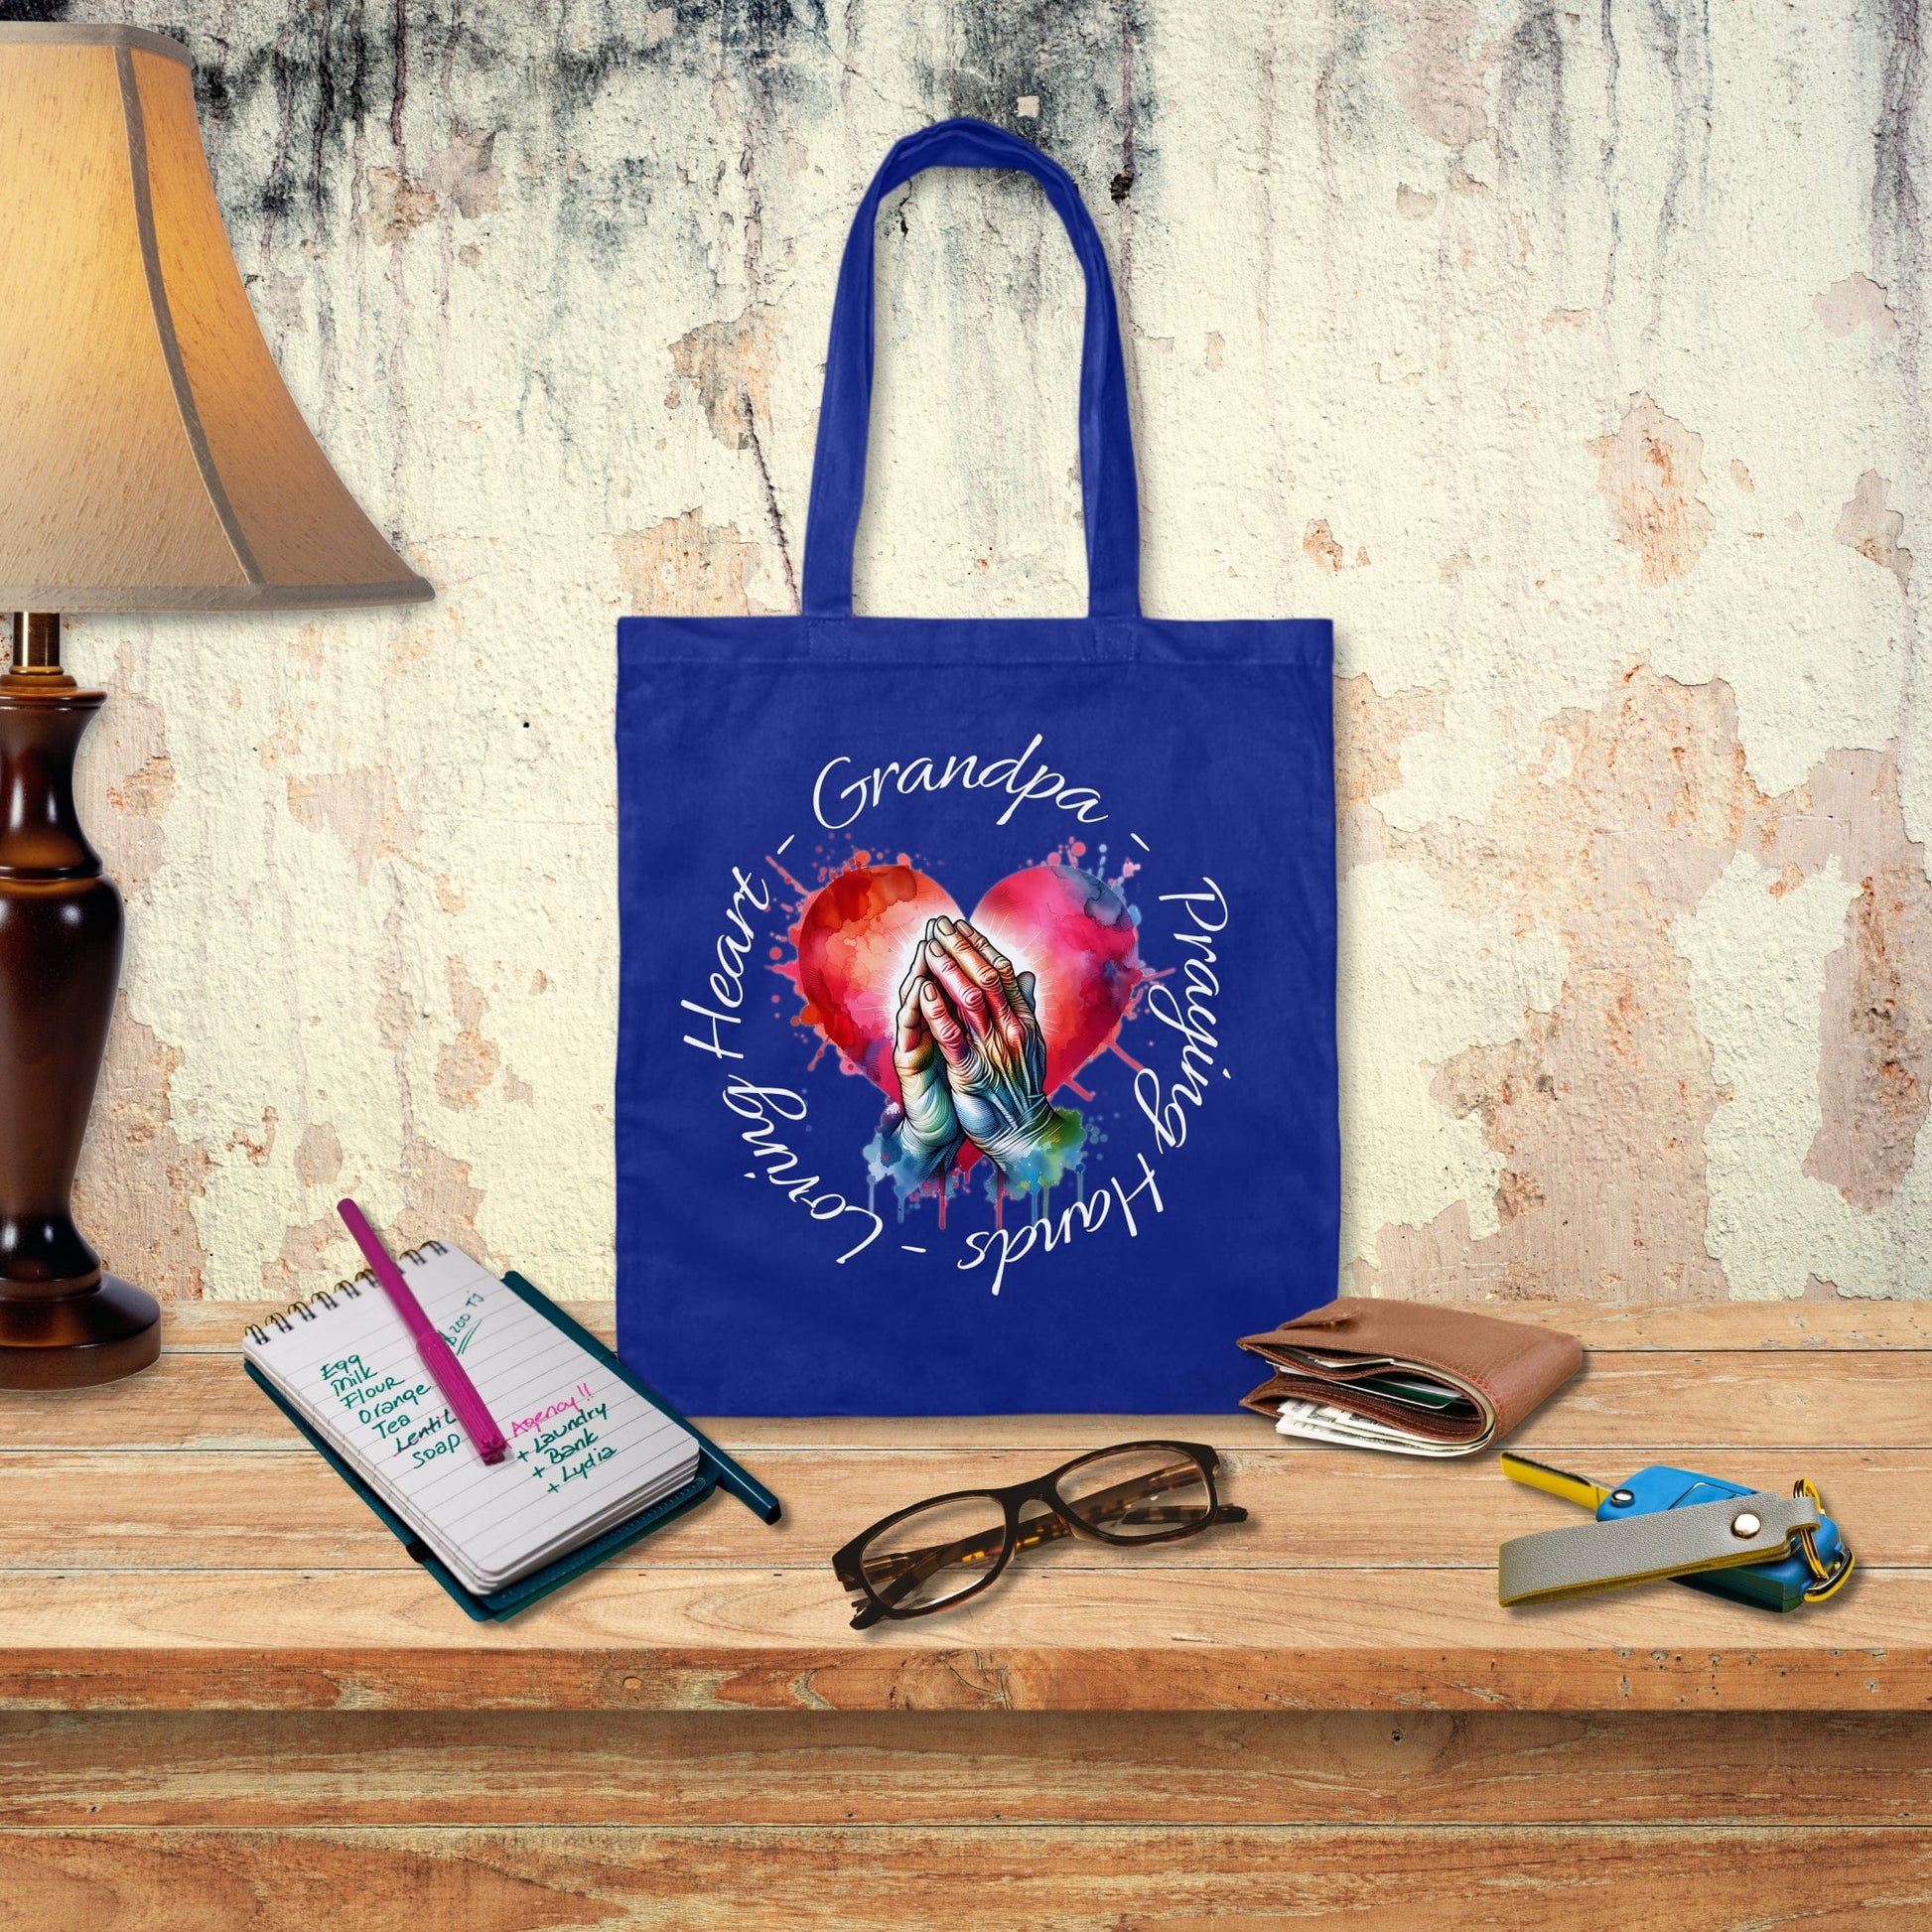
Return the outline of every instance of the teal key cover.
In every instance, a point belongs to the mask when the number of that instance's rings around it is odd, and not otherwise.
[[[1594,1512],[1598,1521],[1609,1521],[1752,1494],[1754,1487],[1665,1465],[1651,1465],[1624,1480]],[[1783,1613],[1803,1606],[1812,1575],[1802,1556],[1791,1555],[1777,1561],[1675,1578],[1681,1586]],[[1836,1564],[1842,1541],[1832,1519],[1822,1518],[1814,1539],[1820,1558],[1829,1566]]]

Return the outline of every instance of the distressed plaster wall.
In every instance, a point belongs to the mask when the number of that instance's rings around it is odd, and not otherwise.
[[[86,812],[131,901],[125,990],[80,1189],[88,1225],[115,1267],[175,1296],[285,1296],[345,1265],[330,1204],[346,1187],[407,1234],[450,1233],[570,1293],[609,1290],[616,969],[612,624],[625,611],[783,611],[793,602],[830,283],[850,207],[891,139],[948,111],[979,112],[1035,136],[1081,180],[1116,262],[1141,443],[1149,608],[1164,615],[1333,615],[1337,627],[1347,1281],[1384,1294],[1656,1299],[1923,1294],[1932,1235],[1932,1157],[1919,1154],[1932,1080],[1932,750],[1918,652],[1927,503],[1924,52],[1917,0],[1822,7],[1767,0],[176,0],[164,14],[76,3],[71,17],[168,25],[191,46],[215,181],[258,313],[292,388],[344,475],[441,595],[425,610],[310,619],[84,621],[70,655],[113,696],[86,754]],[[860,551],[862,609],[1073,612],[1083,603],[1071,407],[1079,291],[1065,243],[1016,181],[942,176],[896,197],[882,228],[879,460]]]

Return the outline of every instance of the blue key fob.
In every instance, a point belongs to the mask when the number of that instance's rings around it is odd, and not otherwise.
[[[1665,1465],[1655,1465],[1642,1469],[1615,1488],[1595,1510],[1597,1521],[1608,1521],[1753,1494],[1751,1487]],[[1803,1606],[1814,1576],[1802,1555],[1792,1554],[1775,1561],[1675,1578],[1684,1587],[1777,1611],[1789,1611]],[[1838,1568],[1842,1540],[1835,1522],[1823,1517],[1814,1538],[1819,1557],[1830,1570]]]

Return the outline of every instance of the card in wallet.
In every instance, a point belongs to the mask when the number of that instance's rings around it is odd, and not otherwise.
[[[1369,1298],[1339,1300],[1239,1344],[1274,1365],[1273,1376],[1243,1399],[1243,1405],[1275,1420],[1282,1433],[1403,1454],[1442,1456],[1475,1453],[1507,1435],[1579,1371],[1584,1351],[1575,1336],[1454,1308]]]

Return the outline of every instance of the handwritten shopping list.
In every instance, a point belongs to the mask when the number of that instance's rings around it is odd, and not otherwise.
[[[448,1249],[403,1263],[412,1288],[437,1328],[458,1354],[509,1443],[509,1455],[498,1465],[483,1465],[418,1358],[408,1331],[379,1289],[366,1285],[265,1333],[249,1352],[358,1469],[475,1588],[494,1583],[635,1511],[640,1494],[673,1486],[696,1465],[695,1439],[466,1255]]]

